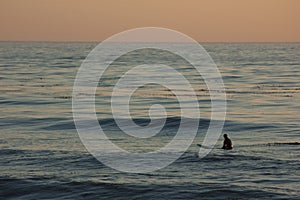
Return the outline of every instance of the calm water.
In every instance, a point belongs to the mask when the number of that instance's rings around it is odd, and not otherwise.
[[[106,167],[90,155],[80,141],[73,123],[72,110],[72,89],[77,70],[87,55],[96,45],[95,43],[15,43],[1,42],[0,47],[0,106],[1,112],[0,127],[0,146],[1,150],[0,169],[0,197],[6,199],[174,199],[299,199],[300,171],[300,145],[295,142],[300,142],[300,44],[207,44],[203,45],[213,58],[222,74],[226,89],[228,102],[226,122],[223,132],[229,134],[234,144],[234,151],[226,152],[218,148],[222,145],[222,137],[217,145],[207,157],[199,159],[197,155],[201,141],[209,123],[210,111],[210,98],[203,80],[195,75],[193,68],[181,60],[160,52],[162,59],[182,73],[197,86],[197,94],[201,111],[201,117],[199,129],[196,139],[187,152],[177,161],[164,169],[146,174],[135,174],[123,173]],[[111,115],[109,106],[111,90],[120,76],[133,63],[141,63],[148,59],[157,59],[157,55],[150,52],[128,54],[120,59],[106,71],[96,95],[96,106],[98,119],[112,142],[132,152],[149,151],[161,147],[173,137],[180,122],[180,114],[177,100],[171,92],[162,87],[154,85],[137,90],[131,102],[131,114],[138,124],[147,125],[148,109],[153,104],[161,104],[168,110],[167,123],[162,131],[150,140],[136,140],[127,137],[117,128]]]

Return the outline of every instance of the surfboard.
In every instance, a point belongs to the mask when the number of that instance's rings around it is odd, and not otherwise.
[[[213,149],[213,147],[205,146],[206,145],[197,144],[198,147],[201,147],[207,149]]]
[[[198,147],[201,147],[207,149],[212,149],[215,147],[211,147],[200,144],[197,144]],[[229,150],[233,151],[235,149],[229,149],[215,148],[218,149],[225,150],[225,151]]]

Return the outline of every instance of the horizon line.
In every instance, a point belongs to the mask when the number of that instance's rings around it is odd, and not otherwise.
[[[104,41],[100,41],[78,40],[0,40],[0,42],[22,42],[35,43],[33,42],[40,43],[78,43],[100,43]],[[199,43],[300,43],[300,41],[196,41]],[[176,42],[176,41],[168,41],[164,43],[171,43]],[[133,42],[143,42],[141,41],[130,41]],[[124,42],[126,42],[125,40]]]

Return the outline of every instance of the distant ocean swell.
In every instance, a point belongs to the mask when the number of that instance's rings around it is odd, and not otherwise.
[[[30,126],[28,127],[37,126],[41,129],[48,130],[61,130],[76,129],[73,120],[66,118],[62,118],[57,117],[53,118],[10,118],[2,119],[0,126],[7,127],[12,126],[17,124],[24,127]],[[239,131],[243,130],[266,129],[278,128],[281,124],[272,124],[254,123],[248,122],[250,123],[245,123],[229,120],[225,121],[225,129],[229,131]],[[164,126],[164,128],[167,128],[171,129],[178,126],[181,121],[181,117],[168,117]],[[109,127],[113,128],[118,126],[117,125],[114,118],[108,118],[104,119],[99,119],[98,121],[100,125],[109,128]],[[150,123],[150,119],[144,118],[134,118],[132,119],[118,119],[124,122],[131,120],[133,120],[137,125],[144,126],[148,125]],[[207,128],[210,123],[210,119],[203,118],[199,119],[189,119],[192,120],[199,120],[199,128]],[[88,124],[90,122],[87,120],[82,122],[83,124],[86,123]],[[155,120],[159,121],[159,119],[152,119]]]

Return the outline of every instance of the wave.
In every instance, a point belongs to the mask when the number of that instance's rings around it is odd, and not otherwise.
[[[149,118],[135,118],[131,119],[119,119],[117,120],[123,123],[121,124],[130,124],[129,121],[134,121],[137,125],[142,126],[146,126],[151,122],[158,125],[160,124],[161,119],[158,118],[151,121]],[[69,122],[58,123],[54,123],[56,124],[44,127],[43,128],[43,129],[50,130],[57,130],[72,129],[76,129],[75,125],[73,121],[67,121]],[[182,121],[181,117],[168,117],[165,122],[164,129],[177,129]],[[118,128],[118,126],[115,119],[111,118],[108,118],[104,119],[99,119],[98,121],[101,126],[103,129],[112,128]],[[199,127],[208,127],[210,120],[208,119],[200,119],[200,122]],[[86,128],[90,127],[91,121],[89,120],[82,120],[77,122],[81,124],[82,125],[88,127]],[[194,122],[199,119],[194,119],[190,118],[190,119],[185,118],[185,123]]]
[[[254,187],[245,187],[236,185],[233,183],[213,183],[209,182],[189,183],[183,183],[179,185],[175,185],[171,183],[167,184],[132,184],[106,182],[80,181],[60,180],[55,177],[49,178],[40,178],[22,179],[6,178],[0,178],[0,185],[2,189],[1,195],[0,197],[10,198],[39,199],[76,199],[80,198],[89,199],[142,199],[204,199],[233,199],[248,199],[249,197],[262,198],[268,197],[269,198],[293,198],[291,195]]]
[[[76,128],[74,120],[66,117],[33,118],[17,118],[1,118],[1,127],[11,127],[17,125],[20,127],[35,127],[42,130],[75,130]],[[278,129],[280,126],[280,124],[273,124],[253,123],[251,122],[247,123],[229,120],[226,120],[224,124],[224,131],[229,132],[238,132],[258,130],[267,130]],[[199,124],[198,128],[204,130],[208,128],[211,122],[211,119],[205,118],[198,119],[194,118],[183,118],[176,116],[172,117],[167,117],[164,125],[163,130],[177,130],[180,124],[184,121],[184,125],[188,125],[189,123],[193,123],[199,120]],[[157,118],[152,120],[152,121],[148,118],[139,118],[127,119],[117,119],[124,124],[126,124],[132,120],[138,125],[142,127],[147,125],[151,122],[153,123],[153,127],[160,126],[160,122],[162,119]],[[108,130],[112,129],[115,130],[119,130],[115,119],[111,118],[106,118],[102,119],[99,119],[98,122],[104,130]],[[91,123],[91,120],[82,120],[77,122],[88,128]],[[9,103],[14,103],[13,101]]]
[[[238,132],[248,130],[252,130],[273,129],[278,128],[278,125],[248,123],[244,123],[228,120],[224,123],[224,130],[232,132]],[[63,130],[74,129],[76,128],[74,122],[70,120],[65,122],[56,122],[53,124],[48,126],[44,126],[43,129],[50,130]],[[178,128],[182,120],[181,117],[168,117],[164,126],[164,129],[169,129],[173,130]],[[196,121],[194,120],[199,120],[199,129],[207,129],[211,121],[210,119],[204,118],[199,119],[191,118],[184,118],[185,123],[192,123]],[[98,121],[102,128],[106,129],[109,128],[118,128],[117,124],[115,119],[111,118],[102,119],[98,120]],[[126,121],[130,122],[132,119],[135,123],[140,126],[147,126],[150,122],[150,118],[135,118],[131,119],[117,119],[126,125]],[[91,121],[87,120],[78,121],[78,122],[89,127]],[[153,124],[159,124],[160,119],[153,119]]]

